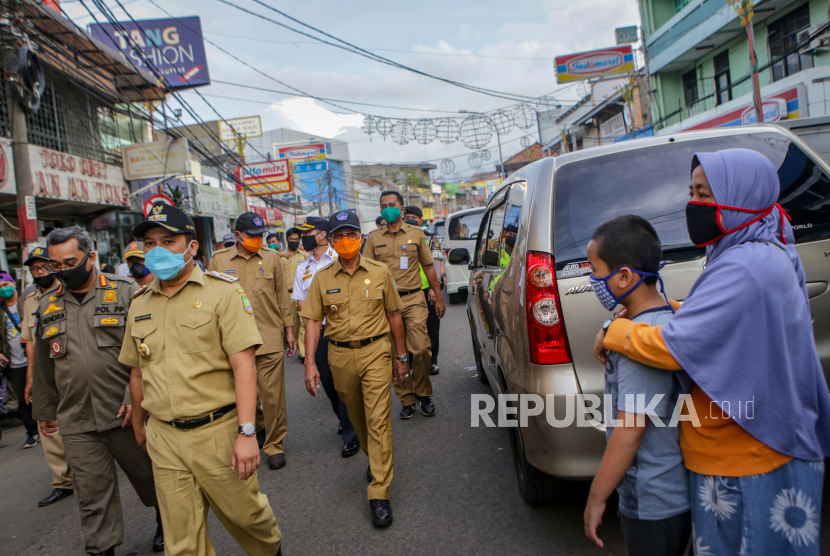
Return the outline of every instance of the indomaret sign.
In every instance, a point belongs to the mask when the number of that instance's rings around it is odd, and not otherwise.
[[[29,145],[29,154],[32,171],[34,196],[61,199],[73,201],[121,206],[129,206],[129,191],[120,167],[111,165],[32,145]]]

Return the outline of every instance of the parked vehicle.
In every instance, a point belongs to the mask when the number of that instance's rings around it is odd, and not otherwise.
[[[450,267],[468,264],[471,271],[467,307],[476,362],[482,381],[488,381],[495,393],[552,395],[558,419],[565,414],[565,397],[588,393],[602,396],[604,389],[604,369],[591,353],[595,336],[609,315],[596,300],[587,277],[591,271],[585,248],[598,224],[624,214],[638,214],[651,222],[661,238],[666,265],[661,272],[669,297],[682,301],[705,265],[705,249],[696,248],[689,239],[684,216],[693,154],[739,147],[757,150],[770,158],[778,170],[781,186],[780,202],[791,217],[798,251],[803,263],[814,321],[815,342],[826,374],[830,368],[830,297],[827,293],[830,276],[830,181],[828,164],[800,138],[776,125],[718,129],[636,140],[540,160],[512,174],[490,200],[483,215],[475,249],[458,248],[447,253]],[[543,414],[529,417],[527,427],[509,429],[520,493],[529,505],[555,501],[560,479],[589,479],[595,474],[605,449],[605,425],[599,420],[586,427],[551,428]],[[502,239],[505,228],[516,225],[519,235],[512,250]],[[576,404],[577,413],[585,406]]]
[[[445,221],[443,245],[445,253],[455,248],[466,248],[470,253],[474,250],[484,208],[476,208],[458,211],[449,215]],[[450,304],[462,303],[467,297],[470,272],[465,265],[446,265],[447,281],[447,290]]]

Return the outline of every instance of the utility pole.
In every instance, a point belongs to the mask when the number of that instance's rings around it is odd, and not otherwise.
[[[333,208],[333,201],[334,197],[332,187],[331,170],[329,166],[326,173],[326,177],[328,189],[329,201],[329,215],[336,211]]]
[[[321,178],[317,178],[318,186],[318,194],[319,192],[318,201],[318,208],[319,216],[323,218],[322,207],[322,180]]]
[[[764,122],[762,107],[762,102],[758,76],[756,55],[754,45],[754,28],[752,21],[754,14],[752,0],[728,0],[741,20],[741,24],[745,27],[747,35],[749,57],[753,88],[753,102],[757,119],[756,123],[760,124]]]

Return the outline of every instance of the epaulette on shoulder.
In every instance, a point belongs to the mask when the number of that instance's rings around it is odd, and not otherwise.
[[[143,286],[135,292],[132,294],[131,299],[135,299],[136,298],[140,295],[146,292],[148,289],[149,284],[144,286]]]
[[[214,255],[215,255],[229,251],[230,247],[224,247],[224,248],[214,251]]]
[[[333,261],[318,269],[318,273],[323,270],[327,269],[333,265],[335,261]]]
[[[102,273],[111,281],[129,282],[134,282],[134,279],[130,277],[114,274],[106,273]]]
[[[35,287],[24,299],[24,301],[29,298],[35,296],[38,292],[38,291]]]
[[[237,282],[238,278],[227,274],[214,271],[206,271],[205,275],[231,283]]]
[[[388,266],[385,264],[376,260],[367,257],[363,257],[367,262],[375,265],[384,269],[388,269]]]

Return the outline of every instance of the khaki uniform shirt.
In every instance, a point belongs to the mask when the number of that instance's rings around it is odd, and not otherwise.
[[[283,268],[283,272],[285,277],[286,286],[290,294],[293,289],[296,274],[298,266],[308,258],[308,253],[299,250],[287,258],[280,257]]]
[[[281,259],[277,251],[264,247],[247,260],[240,256],[235,245],[215,252],[210,262],[209,270],[226,274],[238,279],[240,285],[247,293],[253,306],[255,319],[263,341],[256,354],[261,355],[284,351],[283,335],[285,326],[293,326],[293,318],[290,308],[290,297],[287,290]]]
[[[36,328],[37,316],[37,312],[40,301],[43,294],[38,286],[23,300],[23,310],[21,318],[21,337],[24,342],[33,342],[34,338],[34,331]]]
[[[236,402],[234,373],[228,356],[262,343],[251,303],[235,278],[204,272],[196,265],[182,288],[170,298],[162,292],[160,280],[156,278],[134,297],[127,319],[126,333],[119,359],[124,365],[141,368],[144,399],[141,406],[158,420],[167,421],[199,417]],[[143,342],[150,350],[146,357],[139,356],[139,347]]]
[[[130,403],[128,388],[130,368],[118,362],[118,358],[125,332],[125,323],[132,295],[139,288],[131,278],[102,273],[95,269],[95,284],[81,303],[61,284],[44,293],[40,299],[37,313],[38,325],[34,332],[35,344],[35,359],[33,367],[33,416],[40,421],[57,419],[61,434],[100,432],[121,426],[123,419],[116,416],[121,406]]]
[[[343,270],[339,259],[319,270],[313,280],[300,316],[321,322],[326,317],[325,335],[331,340],[342,342],[370,338],[387,333],[391,329],[385,314],[401,309],[402,305],[390,270],[382,263],[360,256],[359,266],[351,276]]]
[[[385,264],[392,271],[398,290],[403,291],[420,290],[422,286],[419,268],[434,264],[431,252],[426,243],[426,238],[422,230],[418,227],[404,223],[399,231],[395,234],[390,233],[386,225],[370,233],[367,237],[363,253],[368,257]],[[404,256],[408,260],[406,269],[401,269],[401,260]]]

